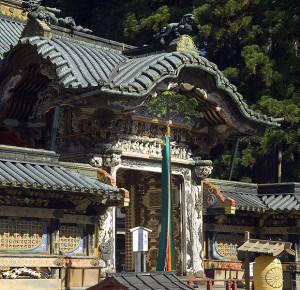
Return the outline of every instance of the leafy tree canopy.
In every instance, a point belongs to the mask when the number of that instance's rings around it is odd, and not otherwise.
[[[171,121],[174,116],[178,116],[183,117],[184,123],[188,124],[190,121],[190,116],[194,113],[196,108],[198,104],[197,100],[194,98],[188,98],[184,95],[176,94],[170,91],[166,91],[154,98],[148,103],[148,109],[151,114],[155,117],[159,118],[168,116]]]

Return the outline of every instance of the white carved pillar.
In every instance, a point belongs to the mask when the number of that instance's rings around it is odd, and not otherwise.
[[[184,187],[186,203],[186,254],[187,274],[194,275],[202,275],[203,271],[202,242],[202,235],[203,237],[202,228],[203,223],[202,216],[202,207],[201,190],[201,186],[195,185],[194,186],[191,174],[191,170],[188,170],[184,175]]]
[[[114,254],[115,242],[114,238],[115,228],[114,224],[115,218],[115,210],[113,207],[109,207],[104,215],[99,217],[99,259],[100,257],[99,263],[101,270],[101,276],[104,277],[106,272],[115,272],[115,252]]]
[[[104,215],[100,216],[99,219],[99,264],[101,268],[101,276],[105,278],[106,272],[116,272],[116,258],[115,254],[116,246],[116,211],[115,207],[108,207]],[[91,153],[87,155],[88,160],[91,165],[95,167],[102,168],[104,167],[113,178],[116,182],[116,174],[120,164],[121,160],[121,155],[112,152],[103,154],[99,153]]]
[[[111,213],[112,217],[112,225],[111,246],[112,244],[111,251],[111,256],[110,261],[111,259],[111,264],[113,267],[114,273],[116,270],[116,207],[111,207],[112,211]],[[118,170],[120,166],[121,160],[120,156],[117,157],[118,161],[118,162],[113,163],[113,165],[116,165],[110,168],[110,174],[116,182],[117,174],[117,170]]]
[[[200,180],[206,178],[211,174],[212,170],[212,162],[209,160],[197,160],[196,165],[194,169],[193,176],[191,170],[186,171],[184,175],[184,185],[186,205],[186,222],[187,228],[186,239],[186,252],[187,274],[190,274],[196,277],[203,277],[203,273],[204,269],[203,264],[203,217],[202,213],[203,205],[202,191],[200,183]]]
[[[191,210],[192,219],[191,221],[193,245],[193,272],[196,277],[203,277],[203,225],[202,208],[203,204],[202,199],[202,193],[200,185],[192,185],[193,208]]]

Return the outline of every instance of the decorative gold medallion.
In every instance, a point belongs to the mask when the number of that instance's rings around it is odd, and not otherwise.
[[[178,43],[177,44],[177,51],[186,52],[193,53],[191,54],[199,55],[199,52],[193,41],[191,37],[187,35],[182,35]]]
[[[265,274],[265,279],[268,285],[273,288],[280,288],[282,287],[283,277],[282,273],[282,269],[277,267],[274,267],[267,271],[266,276]]]

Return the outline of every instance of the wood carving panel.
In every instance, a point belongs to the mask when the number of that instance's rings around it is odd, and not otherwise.
[[[147,254],[147,271],[155,271],[159,245],[159,241],[161,228],[161,190],[154,187],[150,187],[146,194],[140,198],[139,209],[137,212],[140,216],[141,225],[152,230],[152,231],[149,235],[149,251]],[[181,215],[179,201],[177,196],[178,192],[175,187],[173,190],[174,194],[173,212],[174,216],[174,235],[175,241],[176,263],[176,268],[178,273],[181,273],[182,266],[181,259],[181,245],[180,222]]]

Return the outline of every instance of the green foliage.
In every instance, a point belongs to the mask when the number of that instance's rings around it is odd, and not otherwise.
[[[185,123],[188,124],[190,121],[190,116],[195,113],[195,110],[198,104],[197,100],[194,98],[188,98],[184,95],[176,94],[173,92],[167,91],[154,98],[148,103],[148,110],[154,117],[159,118],[168,116],[171,121],[173,117],[178,115],[183,118]]]
[[[149,17],[142,18],[138,21],[136,17],[135,13],[130,13],[125,17],[124,24],[124,36],[132,42],[137,41],[141,41],[141,37],[139,32],[143,31],[142,42],[147,43],[149,38],[156,32],[160,31],[163,26],[167,23],[170,18],[169,8],[166,6],[160,6],[155,13],[154,11]]]
[[[225,77],[230,79],[231,80],[237,80],[239,75],[239,71],[240,72],[238,68],[229,67],[224,70],[223,71],[223,75],[224,73]]]
[[[278,153],[282,149],[283,162],[282,173],[283,181],[300,181],[300,175],[299,120],[300,116],[299,107],[300,102],[299,81],[300,70],[299,55],[299,44],[300,30],[299,11],[296,4],[292,1],[226,0],[215,0],[205,1],[198,0],[194,12],[199,30],[198,42],[201,49],[206,52],[207,58],[215,62],[223,71],[225,76],[235,83],[251,108],[263,114],[277,118],[283,117],[284,121],[279,129],[267,131],[263,137],[241,138],[233,179],[257,182],[265,182],[276,181]],[[232,144],[225,144],[226,148],[222,155],[214,155],[214,176],[220,178],[227,178],[228,174]]]
[[[241,55],[244,59],[245,63],[245,70],[248,74],[249,76],[254,75],[258,75],[261,79],[265,86],[268,87],[272,84],[273,75],[272,64],[270,61],[269,57],[264,53],[263,53],[261,48],[257,45],[249,45],[251,46],[246,46],[242,49],[241,54]]]

